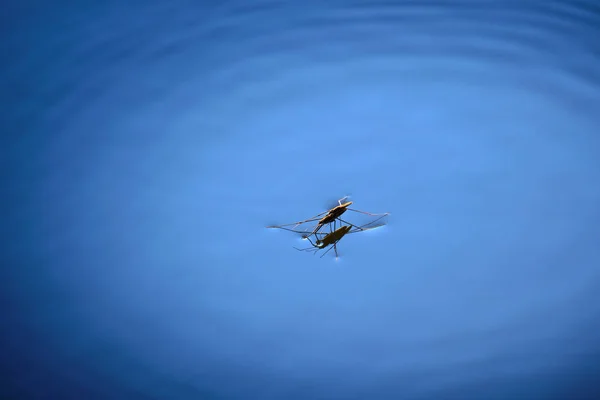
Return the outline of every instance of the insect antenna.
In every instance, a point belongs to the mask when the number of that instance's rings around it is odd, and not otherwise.
[[[351,196],[347,195],[337,200],[334,200],[330,197],[331,200],[327,200],[327,201],[325,204],[330,210],[340,205]]]

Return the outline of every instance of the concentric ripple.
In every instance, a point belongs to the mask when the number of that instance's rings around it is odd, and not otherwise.
[[[591,1],[337,1],[315,2],[103,2],[7,6],[1,43],[7,61],[0,65],[3,109],[2,166],[4,208],[2,296],[7,313],[3,336],[6,395],[15,398],[51,398],[420,399],[539,399],[592,398],[599,392],[600,245],[600,6]],[[341,262],[293,251],[297,239],[283,232],[267,232],[263,226],[307,218],[349,193],[357,209],[393,213],[388,227],[340,241]]]

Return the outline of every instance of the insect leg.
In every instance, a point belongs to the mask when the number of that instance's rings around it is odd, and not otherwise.
[[[389,215],[389,213],[380,213],[374,214],[376,213],[371,213],[359,210],[348,208],[347,209],[354,212],[356,212],[361,213],[372,216]]]
[[[313,247],[317,247],[310,239],[308,235],[306,238],[308,241],[309,239],[309,241]]]
[[[358,229],[363,229],[351,223],[340,218],[338,218],[340,221],[345,223],[350,226],[354,227]]]
[[[387,213],[382,215],[380,214],[379,218],[377,218],[374,220],[368,223],[361,226],[357,226],[354,224],[348,222],[340,218],[340,220],[352,226],[356,230],[353,230],[349,233],[353,233],[359,231],[363,231],[373,229],[386,224],[383,224],[375,225],[377,222],[384,218],[388,215]]]
[[[318,250],[312,247],[301,249],[294,247],[293,248],[299,251],[311,251],[316,252],[314,251]]]
[[[316,235],[318,232],[323,226],[323,224],[319,223],[315,228],[311,234],[312,235]]]
[[[325,256],[335,245],[336,244],[334,244],[330,246],[329,249],[328,249],[319,257],[321,258]],[[337,254],[337,251],[336,252]]]
[[[306,248],[302,249],[297,249],[299,248],[293,247],[297,250],[302,251],[313,251],[314,255],[320,248],[308,237],[304,238],[306,239],[310,242],[311,246],[311,247]],[[317,237],[318,239],[318,236]]]

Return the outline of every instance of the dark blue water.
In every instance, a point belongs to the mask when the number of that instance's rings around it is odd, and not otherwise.
[[[592,1],[459,1],[133,2],[3,2],[0,70],[2,211],[1,236],[1,399],[591,399],[600,394],[600,6]],[[386,228],[345,237],[339,244],[341,258],[315,256],[292,249],[305,243],[292,234],[263,227],[311,217],[350,193],[356,209],[393,213]]]

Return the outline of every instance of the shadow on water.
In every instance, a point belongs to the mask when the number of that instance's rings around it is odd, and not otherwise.
[[[0,398],[440,399],[538,399],[591,398],[600,391],[597,379],[599,371],[600,201],[600,44],[600,8],[592,1],[516,2],[368,1],[277,2],[103,2],[85,3],[10,2],[5,6],[0,43],[6,60],[0,67],[3,136],[0,141],[3,202],[1,292],[3,385]],[[300,239],[289,233],[268,231],[263,226],[308,218],[348,193],[358,209],[393,213],[386,228],[343,238],[341,263],[295,251]]]

